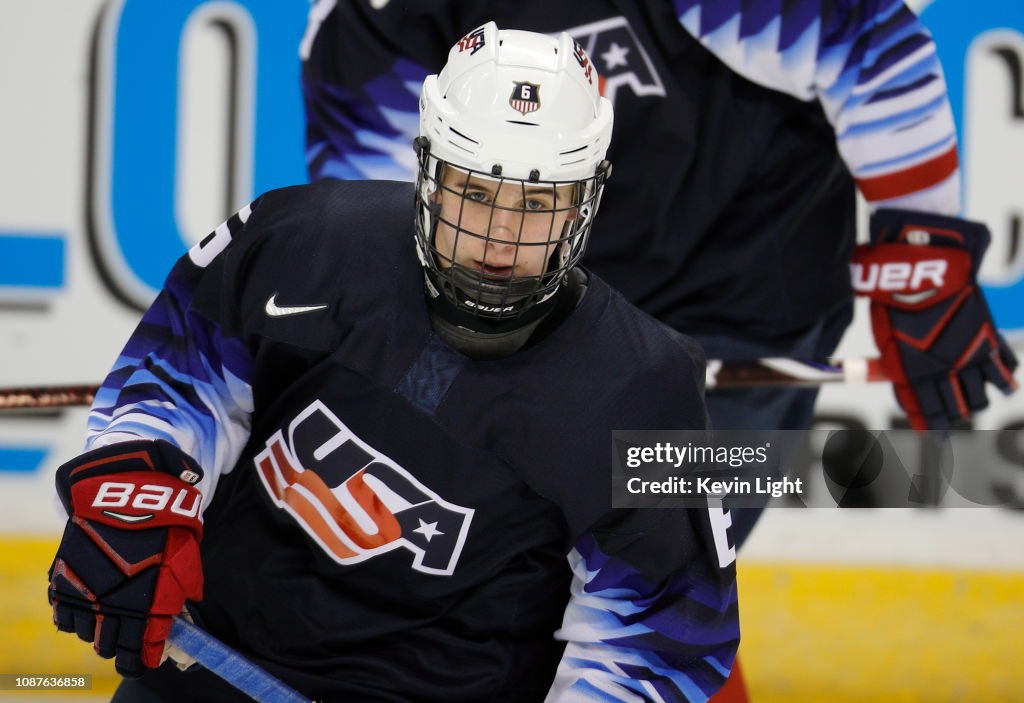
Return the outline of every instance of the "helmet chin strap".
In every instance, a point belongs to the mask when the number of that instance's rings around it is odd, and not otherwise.
[[[451,303],[444,294],[431,296],[429,281],[427,288],[427,301],[433,326],[438,335],[450,346],[470,358],[483,360],[504,357],[519,351],[529,343],[535,343],[541,339],[575,308],[586,289],[586,276],[580,269],[574,269],[569,272],[564,282],[550,298],[533,306],[522,315],[505,320],[496,321],[466,313]]]
[[[499,319],[510,314],[527,299],[536,292],[541,283],[541,277],[501,279],[492,282],[480,274],[470,270],[458,263],[453,263],[449,268],[442,271],[441,277],[448,279],[455,289],[454,294],[464,293],[462,305],[472,307],[473,303],[495,309],[493,311],[482,308],[481,312],[491,312]]]

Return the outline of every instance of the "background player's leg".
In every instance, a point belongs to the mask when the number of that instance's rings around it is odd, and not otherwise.
[[[805,430],[811,425],[818,388],[769,388],[741,388],[710,391],[707,395],[707,404],[713,427],[718,430]],[[733,359],[772,357],[805,358],[826,358],[834,352],[852,317],[852,304],[845,304],[810,329],[792,337],[776,340],[752,340],[719,335],[696,336],[708,358]],[[733,542],[738,548],[744,544],[764,507],[732,509]]]

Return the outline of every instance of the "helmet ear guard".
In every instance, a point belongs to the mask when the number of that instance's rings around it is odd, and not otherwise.
[[[604,185],[612,169],[604,157],[611,137],[612,105],[597,91],[597,77],[583,49],[563,32],[557,39],[531,32],[499,31],[492,21],[467,34],[452,49],[442,73],[425,79],[420,98],[420,134],[414,141],[419,164],[416,182],[416,234],[418,255],[425,272],[428,294],[481,321],[510,322],[552,297],[583,254]],[[554,246],[540,274],[517,275],[515,265],[507,276],[495,276],[480,266],[467,266],[456,261],[461,237],[476,237],[486,248],[504,246],[511,240],[491,238],[490,230],[497,213],[516,208],[520,220],[518,237],[513,242],[517,259],[527,246]],[[446,169],[458,169],[468,181],[492,183],[496,194],[521,191],[524,204],[529,190],[552,187],[552,203],[547,209],[494,203],[486,222],[487,232],[475,232],[464,222],[462,205],[455,222],[442,218],[440,200],[467,196],[444,184]],[[558,216],[566,218],[560,232],[549,231],[546,241],[524,242],[522,221],[550,213],[552,229]],[[451,252],[438,251],[437,242],[439,225],[456,236]],[[557,188],[573,185],[572,204],[567,207],[557,203]]]

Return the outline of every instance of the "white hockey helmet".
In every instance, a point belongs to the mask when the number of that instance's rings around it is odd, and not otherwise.
[[[429,294],[446,299],[460,311],[490,320],[509,320],[552,296],[582,255],[610,166],[605,159],[612,132],[612,106],[599,92],[597,73],[582,47],[563,31],[557,38],[532,32],[501,30],[491,21],[467,34],[452,48],[443,71],[425,78],[420,99],[420,136],[415,140],[420,162],[416,181],[418,253],[426,272]],[[551,232],[552,255],[543,274],[535,276],[493,277],[461,265],[433,246],[439,219],[438,195],[445,189],[441,180],[449,168],[495,183],[497,188],[519,189],[573,185],[572,215],[561,232]],[[490,240],[486,232],[471,232],[459,222],[442,221],[461,235]]]

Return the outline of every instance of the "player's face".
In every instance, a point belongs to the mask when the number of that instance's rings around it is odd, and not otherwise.
[[[558,186],[495,180],[471,175],[447,166],[438,195],[441,205],[441,213],[434,241],[439,267],[448,268],[454,262],[493,278],[519,278],[543,274],[567,222],[575,216],[572,200],[574,188],[571,184]]]

